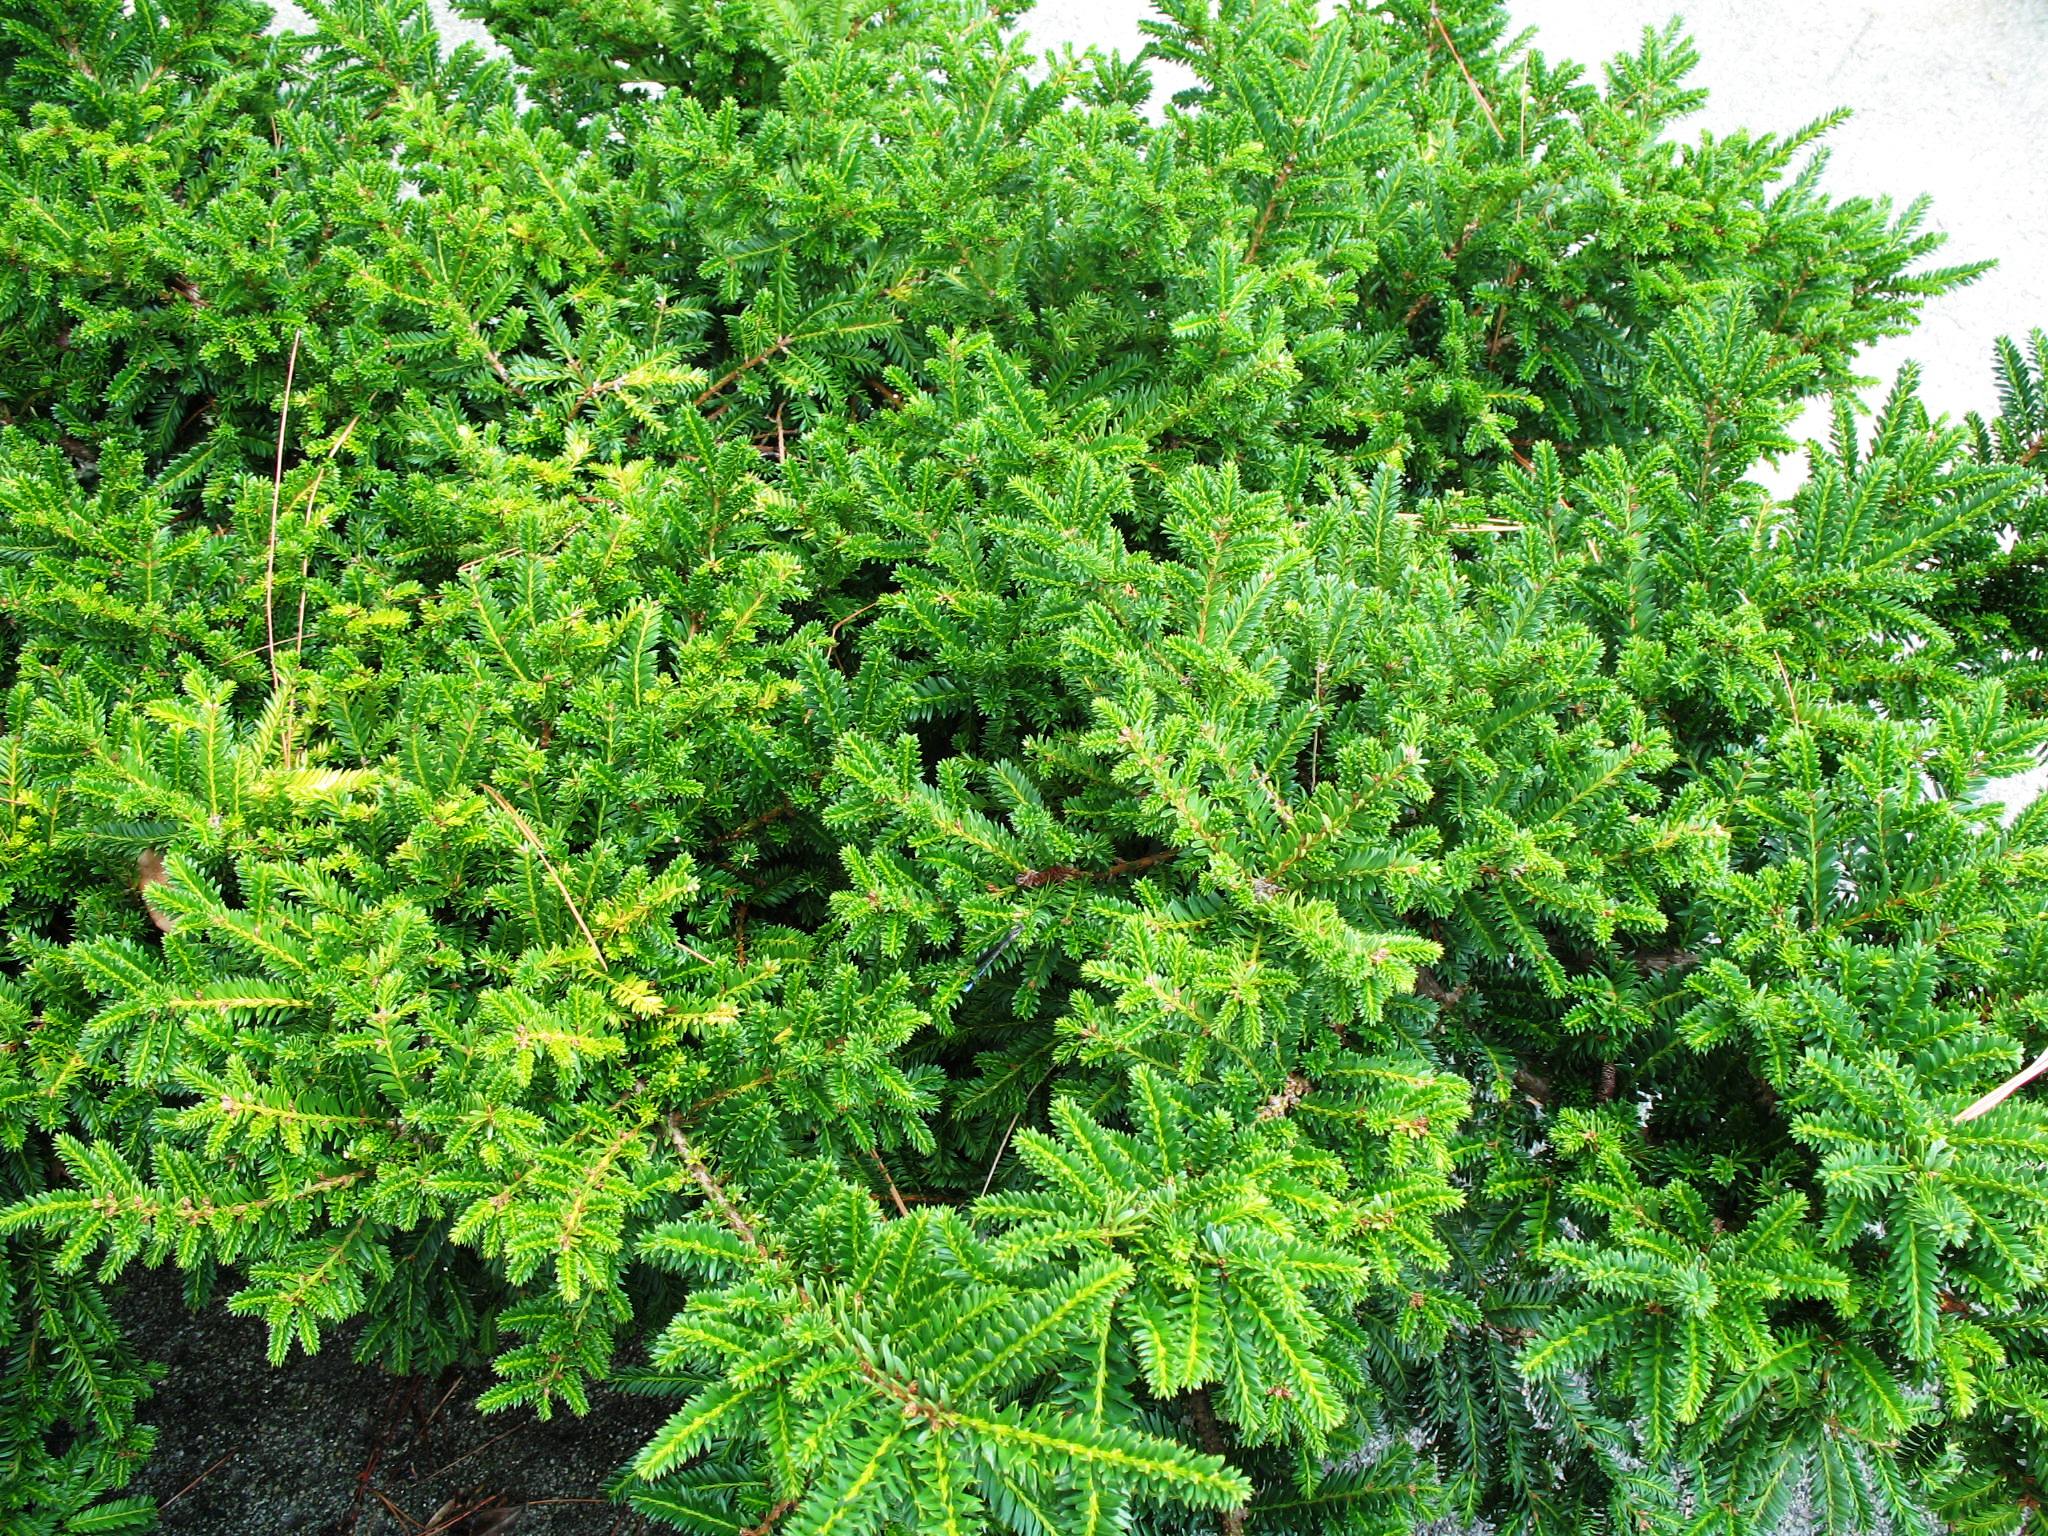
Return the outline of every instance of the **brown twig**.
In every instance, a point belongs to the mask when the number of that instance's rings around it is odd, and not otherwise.
[[[1476,213],[1443,254],[1444,263],[1453,267],[1481,225],[1481,217]],[[1401,323],[1404,330],[1438,297],[1434,292],[1425,292],[1416,298],[1403,315]],[[1413,273],[1403,273],[1403,281],[1414,278]]]
[[[480,786],[513,821],[527,843],[538,858],[567,906],[570,914],[592,949],[602,970],[609,969],[601,948],[565,883],[529,823],[495,786],[485,784]]]
[[[411,1516],[394,1502],[383,1490],[371,1487],[370,1492],[400,1524],[405,1531],[418,1531],[423,1523]]]
[[[1012,1134],[1021,1116],[1021,1110],[1013,1115],[1007,1126],[994,1158],[988,1170],[978,1198],[985,1197],[992,1186],[993,1180],[1006,1152]]]
[[[464,1375],[458,1371],[453,1381],[439,1399],[420,1425],[416,1438],[423,1438],[432,1427],[451,1398],[461,1387],[465,1379]]]
[[[906,1217],[910,1214],[903,1197],[898,1188],[891,1172],[877,1148],[869,1147],[868,1154],[881,1173],[891,1199],[899,1216]]]
[[[1689,970],[1699,963],[1700,957],[1696,952],[1682,948],[1664,948],[1632,952],[1628,957],[1633,968],[1643,977],[1654,977],[1668,972]]]
[[[775,1525],[797,1505],[799,1501],[795,1496],[783,1500],[770,1509],[761,1522],[745,1528],[739,1532],[737,1536],[769,1536]]]
[[[236,1447],[218,1458],[167,1499],[159,1508],[165,1511],[192,1491],[214,1472],[240,1452],[240,1447]]]
[[[1505,325],[1507,314],[1507,302],[1505,296],[1497,307],[1486,352],[1489,363],[1495,360],[1506,342]],[[1525,269],[1521,261],[1512,262],[1502,282],[1502,289],[1504,294],[1513,288],[1524,274]]]
[[[670,1114],[666,1122],[668,1139],[701,1191],[735,1233],[764,1260],[772,1256],[765,1243],[712,1175],[702,1155],[688,1139],[681,1127],[681,1117],[679,1112]]]
[[[1295,168],[1295,157],[1290,155],[1276,173],[1271,193],[1257,220],[1248,245],[1245,261],[1248,265],[1256,260],[1274,214]]]
[[[2033,1062],[1981,1097],[1955,1116],[1956,1123],[1966,1123],[1986,1114],[2033,1080],[2048,1071],[2048,1050],[2044,1050]]]
[[[692,404],[700,407],[721,393],[734,382],[754,368],[787,351],[795,339],[783,334],[768,348],[736,365],[696,396]]]
[[[456,1499],[451,1499],[438,1510],[433,1522],[419,1531],[418,1536],[441,1536],[475,1515],[495,1510],[509,1511],[511,1507],[499,1495],[488,1495],[465,1507]]]
[[[1437,6],[1432,2],[1431,19],[1450,52],[1459,70],[1499,141],[1505,143],[1506,137],[1489,102],[1466,65],[1443,21]]]
[[[465,1462],[509,1437],[522,1431],[524,1426],[515,1426],[474,1447],[434,1470],[411,1479],[402,1486],[408,1488],[431,1482]]]
[[[984,1180],[979,1198],[987,1195],[1005,1154],[1012,1135],[1023,1113],[1021,1108],[1011,1118]],[[1025,1107],[1029,1106],[1031,1100],[1046,1083],[1057,1065],[1057,1061],[1047,1067],[1027,1090],[1024,1096]]]
[[[275,563],[279,524],[283,462],[289,411],[289,398],[294,385],[296,362],[303,330],[295,330],[290,352],[276,438],[274,469],[264,588],[267,648],[274,691],[281,683],[276,653],[276,637],[274,621],[274,597]]]
[[[773,1072],[764,1071],[745,1082],[721,1089],[699,1100],[687,1110],[678,1113],[683,1119],[692,1119],[700,1112],[732,1097],[772,1083],[775,1077]]]
[[[357,1475],[355,1488],[344,1533],[354,1533],[360,1526],[367,1496],[380,1496],[372,1481],[381,1465],[400,1417],[409,1411],[419,1391],[420,1379],[415,1376],[407,1379],[402,1402],[396,1386],[386,1398],[383,1416],[378,1425],[367,1459]]]
[[[791,802],[784,801],[769,810],[753,817],[736,827],[715,836],[712,840],[713,846],[720,846],[736,840],[792,814],[795,808]]]
[[[1174,860],[1178,855],[1179,849],[1165,849],[1135,858],[1122,860],[1102,870],[1084,870],[1072,865],[1054,865],[1022,871],[1015,878],[1015,885],[1024,889],[1036,889],[1080,879],[1102,882],[1122,878]],[[1001,890],[1002,886],[993,886],[991,890]]]
[[[878,606],[881,600],[877,598],[848,614],[833,624],[829,632],[827,649],[828,654],[836,649],[840,630],[854,619]]]
[[[317,473],[309,493],[305,526],[309,531],[312,527],[318,494],[324,477],[334,458],[346,444],[361,416],[357,415],[348,422]],[[310,542],[303,555],[299,577],[299,597],[294,648],[295,656],[302,654],[307,607],[307,586],[312,552]]]
[[[1227,1458],[1229,1448],[1215,1414],[1207,1387],[1198,1387],[1188,1394],[1187,1399],[1198,1441],[1206,1453],[1221,1458]],[[1223,1513],[1221,1528],[1224,1536],[1241,1536],[1245,1526],[1247,1511],[1243,1504]]]

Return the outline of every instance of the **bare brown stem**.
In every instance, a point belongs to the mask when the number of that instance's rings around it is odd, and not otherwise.
[[[592,949],[601,969],[608,972],[608,965],[599,944],[570,892],[533,829],[523,816],[495,786],[485,784],[480,787],[512,820],[526,842],[542,864],[545,871],[563,899],[573,919]]]
[[[2048,1050],[2044,1050],[2033,1062],[1981,1097],[1955,1116],[1956,1123],[1966,1123],[1986,1114],[2033,1080],[2048,1071]]]
[[[1505,144],[1506,138],[1492,107],[1462,58],[1436,6],[1432,4],[1431,19],[1498,140]]]
[[[264,588],[267,648],[274,691],[282,684],[276,653],[276,636],[274,620],[274,592],[276,553],[280,514],[284,448],[286,440],[290,397],[295,381],[295,372],[302,331],[295,330],[290,351],[276,437],[274,469]]]

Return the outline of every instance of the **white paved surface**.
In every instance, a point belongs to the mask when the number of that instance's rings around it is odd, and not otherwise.
[[[1698,0],[1681,10],[1703,59],[1695,78],[1713,93],[1694,123],[1702,129],[1792,129],[1844,105],[1856,114],[1833,132],[1826,184],[1838,193],[1889,194],[1900,204],[1923,192],[1932,195],[1931,225],[1950,235],[1940,260],[1998,259],[2000,265],[1975,284],[1933,304],[1917,333],[1874,348],[1867,370],[1886,378],[1909,356],[1922,363],[1929,404],[1952,411],[1996,408],[1988,359],[1993,338],[2048,326],[2048,80],[2048,0]],[[1667,0],[1510,0],[1516,20],[1537,30],[1538,46],[1551,56],[1601,61],[1680,9]]]

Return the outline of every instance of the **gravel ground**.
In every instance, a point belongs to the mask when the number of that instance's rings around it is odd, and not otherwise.
[[[196,1314],[185,1309],[174,1273],[142,1275],[120,1295],[118,1306],[142,1354],[169,1368],[143,1416],[159,1428],[159,1442],[135,1490],[157,1497],[169,1536],[421,1536],[429,1528],[444,1536],[626,1536],[644,1529],[637,1517],[604,1499],[604,1485],[650,1436],[669,1410],[661,1400],[601,1394],[585,1420],[561,1414],[545,1424],[524,1410],[480,1415],[473,1398],[490,1380],[487,1366],[434,1378],[399,1379],[352,1361],[348,1334],[330,1337],[315,1357],[296,1353],[281,1369],[266,1365],[264,1327],[215,1307]],[[458,1518],[483,1506],[491,1513]]]

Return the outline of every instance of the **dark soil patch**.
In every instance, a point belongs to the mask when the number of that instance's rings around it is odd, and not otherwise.
[[[264,1326],[213,1307],[198,1313],[186,1309],[174,1274],[136,1275],[116,1303],[141,1352],[168,1369],[143,1415],[160,1430],[157,1446],[134,1490],[155,1496],[163,1510],[162,1530],[192,1536],[426,1536],[623,1536],[649,1528],[604,1495],[605,1484],[647,1439],[671,1405],[617,1393],[595,1393],[587,1419],[559,1413],[545,1424],[525,1410],[482,1416],[473,1401],[492,1381],[486,1366],[433,1378],[399,1378],[351,1360],[347,1335],[330,1337],[318,1355],[267,1365]]]

